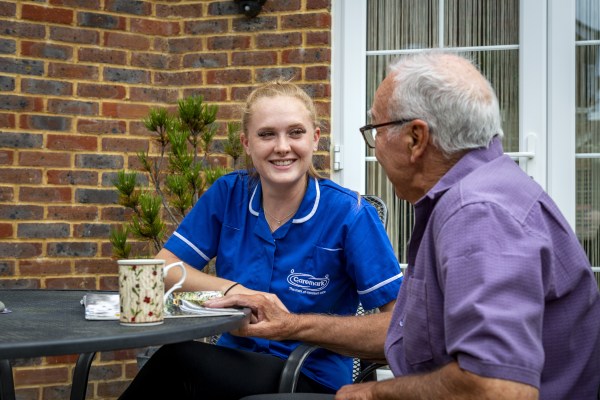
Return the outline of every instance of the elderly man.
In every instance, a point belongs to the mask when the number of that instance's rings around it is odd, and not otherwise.
[[[600,383],[600,295],[585,254],[571,228],[549,196],[507,156],[503,156],[501,124],[497,99],[489,83],[470,62],[459,56],[434,52],[404,58],[390,67],[389,73],[378,89],[371,112],[372,124],[360,128],[368,145],[375,148],[377,158],[395,188],[397,196],[415,205],[415,224],[409,247],[407,272],[385,338],[385,354],[396,379],[345,386],[335,395],[337,400],[374,399],[595,399]],[[344,326],[344,319],[328,316],[302,316],[281,312],[264,300],[247,298],[227,299],[220,305],[242,304],[253,308],[257,321],[238,333],[314,342],[342,352],[375,359],[383,355],[384,345],[380,330],[387,313],[383,314],[372,327],[365,316],[360,339]]]

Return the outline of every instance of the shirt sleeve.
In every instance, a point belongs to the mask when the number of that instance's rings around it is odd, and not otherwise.
[[[541,259],[542,252],[550,251],[542,238],[529,231],[524,223],[518,220],[499,205],[483,203],[475,203],[462,208],[445,222],[437,237],[438,278],[445,298],[444,313],[445,333],[448,353],[457,359],[461,368],[483,376],[519,381],[538,387],[544,362],[542,338],[544,296]]]
[[[373,309],[391,302],[397,298],[402,280],[402,275],[399,264],[385,230],[374,208],[366,204],[358,213],[356,218],[350,226],[346,238],[345,252],[346,250],[348,273],[354,278],[360,300],[366,310]]]
[[[221,229],[224,217],[228,187],[224,178],[220,178],[199,198],[197,202],[165,244],[164,247],[188,264],[198,269],[202,269],[217,253]]]

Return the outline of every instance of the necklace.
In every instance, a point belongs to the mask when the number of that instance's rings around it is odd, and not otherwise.
[[[271,218],[273,220],[279,225],[280,225],[290,217],[297,211],[297,209],[293,211],[292,212],[281,219],[279,219],[275,217],[266,211],[266,210],[263,206],[263,210],[267,216]]]

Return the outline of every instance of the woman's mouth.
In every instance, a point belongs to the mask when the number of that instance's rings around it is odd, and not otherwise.
[[[294,161],[295,160],[275,160],[270,162],[277,166],[287,166],[291,165]]]

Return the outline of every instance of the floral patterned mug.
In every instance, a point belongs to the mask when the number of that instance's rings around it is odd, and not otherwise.
[[[168,296],[175,290],[181,288],[187,274],[183,262],[177,262],[164,266],[166,260],[154,259],[131,259],[127,260],[118,260],[119,272],[120,323],[124,325],[137,326],[157,325],[164,322],[164,303]],[[170,269],[177,266],[182,269],[182,278],[165,293],[164,288],[164,278]]]

